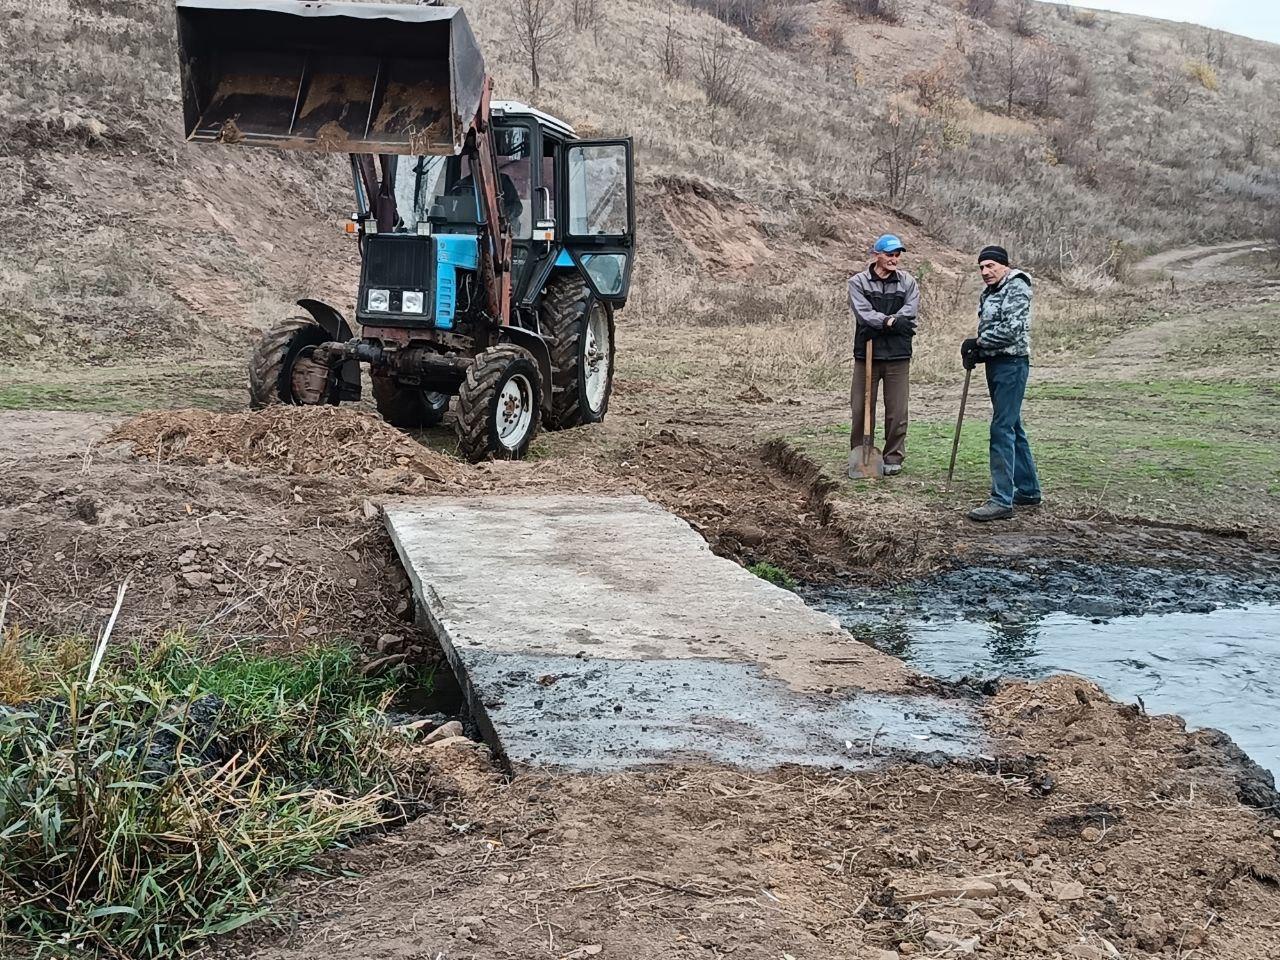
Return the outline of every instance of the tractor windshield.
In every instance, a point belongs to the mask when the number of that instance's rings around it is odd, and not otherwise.
[[[418,223],[433,217],[441,226],[474,227],[480,220],[475,184],[467,156],[402,156],[396,158],[394,193],[402,230],[417,231]],[[531,168],[528,133],[523,127],[497,131],[499,180],[505,208],[515,239],[528,239],[531,234]]]

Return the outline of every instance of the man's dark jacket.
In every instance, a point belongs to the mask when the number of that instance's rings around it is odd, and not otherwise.
[[[912,339],[915,334],[920,297],[917,282],[911,275],[899,269],[882,279],[875,272],[872,264],[867,269],[848,280],[848,301],[856,321],[855,328],[854,357],[865,361],[867,340],[874,337],[874,360],[909,360],[912,355]],[[896,318],[892,327],[886,327],[886,320],[891,316]]]

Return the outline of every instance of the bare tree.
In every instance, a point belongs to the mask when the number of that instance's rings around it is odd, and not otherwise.
[[[1046,41],[1041,40],[1034,43],[1032,54],[1028,59],[1025,70],[1027,86],[1031,97],[1031,105],[1036,114],[1042,116],[1052,111],[1054,103],[1066,77],[1065,62],[1059,49]]]
[[[850,51],[843,30],[837,26],[830,26],[820,36],[822,53],[824,58],[825,78],[829,80],[831,76],[833,66],[850,55]]]
[[[995,7],[995,0],[966,0],[965,7],[965,11],[969,16],[989,23],[993,18]]]
[[[570,0],[570,14],[573,25],[579,32],[590,28],[594,32],[599,21],[599,0]]]
[[[1020,88],[1022,77],[1022,69],[1025,59],[1021,43],[1015,35],[1010,33],[999,52],[996,66],[1000,89],[1005,100],[1006,113],[1011,115],[1016,95]]]
[[[1035,35],[1036,30],[1035,13],[1032,0],[1013,0],[1012,13],[1012,24],[1014,32],[1019,36],[1028,37]]]
[[[1241,130],[1242,156],[1249,163],[1257,163],[1259,158],[1259,153],[1263,132],[1260,122],[1254,113]]]
[[[1151,89],[1154,102],[1167,111],[1174,112],[1189,102],[1192,92],[1189,78],[1182,72],[1162,68],[1155,75]]]
[[[1276,265],[1280,267],[1280,208],[1273,208],[1267,214],[1264,221],[1264,236],[1270,242],[1272,259]]]
[[[507,12],[515,29],[517,40],[528,61],[531,81],[534,88],[540,87],[539,66],[545,59],[550,50],[564,35],[566,26],[560,6],[560,0],[512,0]]]
[[[883,178],[888,202],[893,203],[906,199],[913,185],[925,171],[934,152],[933,128],[927,118],[914,114],[905,120],[898,111],[894,110],[873,124],[872,135],[876,150],[870,169]]]
[[[745,92],[745,61],[742,55],[731,46],[725,33],[720,31],[713,40],[705,41],[700,50],[696,73],[696,80],[713,108],[739,106],[743,100]]]
[[[680,78],[683,71],[683,54],[679,36],[674,29],[674,23],[673,14],[669,14],[669,19],[659,57],[659,61],[663,71],[664,79],[669,81]]]

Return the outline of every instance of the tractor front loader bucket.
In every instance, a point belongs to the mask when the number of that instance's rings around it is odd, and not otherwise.
[[[343,153],[457,154],[480,104],[485,77],[485,64],[463,11],[452,7],[322,2],[318,0],[176,0],[186,137],[194,142],[216,142]]]

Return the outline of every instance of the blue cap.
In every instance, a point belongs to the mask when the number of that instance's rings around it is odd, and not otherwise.
[[[879,237],[875,242],[873,248],[873,252],[878,253],[892,253],[898,251],[905,251],[906,247],[896,235],[890,234],[886,234]]]

